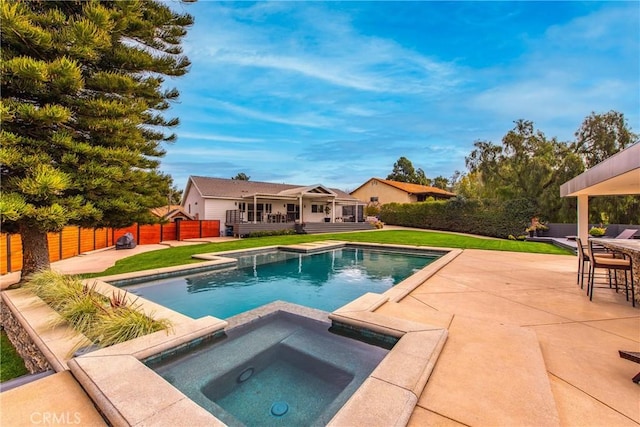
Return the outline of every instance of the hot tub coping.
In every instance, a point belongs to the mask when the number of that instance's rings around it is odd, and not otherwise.
[[[221,421],[203,409],[145,365],[139,356],[105,351],[109,348],[77,357],[67,362],[71,371],[112,425],[175,425],[176,417],[180,415],[179,423],[191,425],[224,425]],[[389,329],[401,334],[397,343],[364,382],[329,422],[329,426],[354,425],[381,425],[406,424],[429,377],[447,337],[447,330],[413,322],[396,323]],[[278,302],[261,307],[263,311],[253,316],[254,320],[281,311],[303,316],[307,308],[284,302]],[[312,319],[327,321],[335,316],[310,308]],[[390,317],[369,313],[374,317],[368,325],[376,322],[383,326]],[[127,378],[127,383],[122,383],[121,378]],[[132,405],[132,399],[138,402]]]

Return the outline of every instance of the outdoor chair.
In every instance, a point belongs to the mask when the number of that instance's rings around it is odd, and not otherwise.
[[[594,242],[589,240],[588,245],[589,267],[589,279],[587,293],[592,301],[595,284],[595,270],[599,268],[608,270],[609,274],[609,287],[611,287],[611,271],[614,271],[615,288],[618,293],[617,271],[623,271],[624,275],[625,293],[627,301],[629,301],[629,289],[631,293],[632,306],[635,307],[634,286],[632,266],[631,258],[623,254],[624,258],[620,258],[604,257],[594,251]],[[629,282],[627,278],[627,271],[631,279],[629,288]]]
[[[615,237],[615,239],[629,239],[633,238],[637,231],[636,229],[624,229],[620,234]]]
[[[578,262],[578,268],[577,283],[580,284],[581,289],[585,288],[584,287],[584,277],[588,276],[589,270],[587,269],[590,259],[587,246],[583,245],[579,237],[575,237],[576,242],[577,246]],[[613,258],[615,254],[608,252],[603,248],[597,248],[593,247],[597,254],[597,256],[609,258]]]

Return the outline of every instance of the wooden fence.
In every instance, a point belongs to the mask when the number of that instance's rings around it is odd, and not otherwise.
[[[89,229],[72,226],[66,227],[60,232],[48,233],[48,245],[50,261],[53,262],[73,257],[83,253],[114,246],[118,238],[129,232],[133,234],[137,244],[157,244],[163,241],[172,240],[182,240],[207,237],[220,237],[220,222],[216,220],[208,220],[192,221],[180,220],[172,223],[148,225],[140,225],[136,224],[126,228],[115,229],[111,228]],[[21,270],[22,266],[22,246],[20,234],[12,234],[0,233],[0,275]]]

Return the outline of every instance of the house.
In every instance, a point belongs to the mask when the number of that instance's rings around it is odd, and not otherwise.
[[[435,187],[403,182],[388,180],[377,178],[372,178],[351,192],[351,196],[369,204],[377,204],[381,205],[389,203],[411,203],[424,201],[430,197],[437,199],[447,199],[455,197],[455,194],[439,188]]]
[[[309,227],[313,223],[363,223],[363,203],[345,192],[319,184],[305,186],[196,176],[190,176],[185,188],[182,205],[186,213],[198,219],[217,220],[226,227],[227,234],[243,235],[253,231],[294,228],[295,223]]]
[[[181,205],[167,205],[161,207],[155,208],[151,210],[152,214],[157,217],[164,221],[173,222],[177,219],[190,220],[195,219],[191,215],[187,213]]]

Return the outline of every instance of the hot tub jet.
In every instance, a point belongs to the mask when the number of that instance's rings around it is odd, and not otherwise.
[[[246,369],[238,376],[237,381],[238,383],[242,383],[249,379],[253,374],[254,372],[254,368],[251,367]]]

